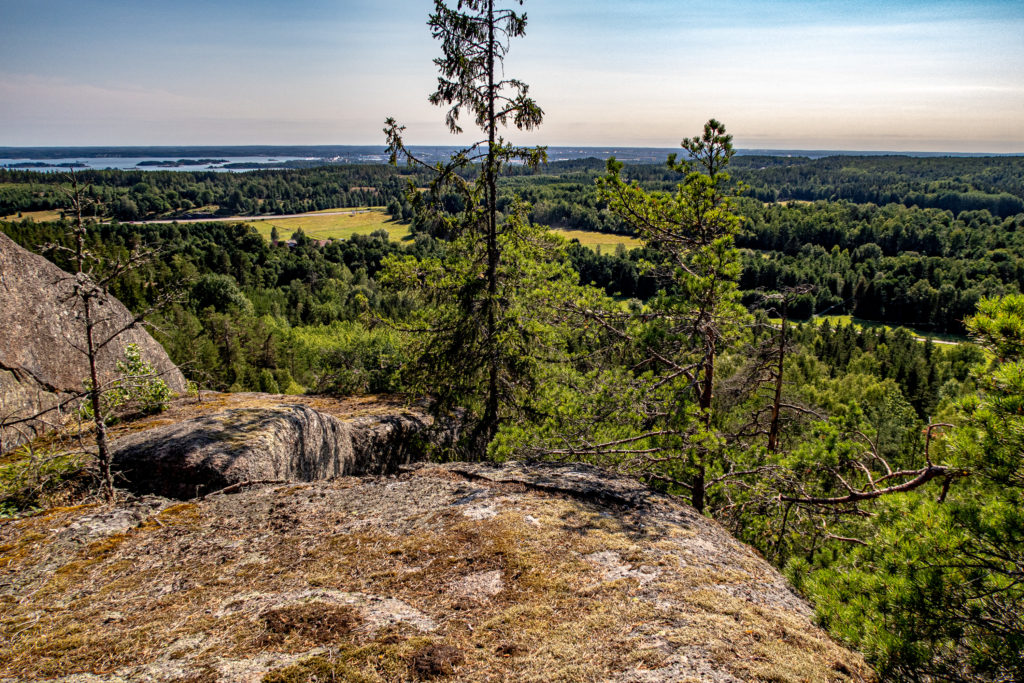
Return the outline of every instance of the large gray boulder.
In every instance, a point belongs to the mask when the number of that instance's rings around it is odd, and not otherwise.
[[[114,440],[113,461],[122,485],[134,491],[181,498],[190,498],[242,482],[269,481],[311,482],[347,475],[387,473],[424,456],[426,430],[433,420],[423,411],[393,408],[368,414],[347,414],[339,409],[330,414],[329,400],[249,393],[222,395],[216,412],[156,426]]]
[[[74,277],[42,257],[26,250],[0,232],[0,452],[12,449],[60,422],[63,412],[55,409],[35,420],[11,425],[15,421],[58,406],[62,401],[83,390],[89,373],[87,357],[80,349],[84,348],[84,325],[81,320],[81,305],[73,293]],[[100,382],[111,380],[116,374],[115,362],[123,357],[123,348],[129,344],[139,345],[143,359],[151,363],[172,390],[181,393],[185,392],[185,379],[164,350],[142,327],[136,326],[122,332],[99,353]],[[97,338],[103,340],[132,321],[133,316],[124,305],[111,297],[102,306],[102,323],[98,326]]]

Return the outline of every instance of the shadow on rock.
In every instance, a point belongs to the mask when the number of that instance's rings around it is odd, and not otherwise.
[[[184,499],[195,497],[239,483],[271,480],[310,482],[348,475],[388,473],[424,457],[429,447],[431,419],[427,414],[403,410],[385,414],[339,417],[281,397],[267,396],[261,405],[247,405],[127,435],[114,443],[114,463],[124,486],[136,492],[152,493]]]

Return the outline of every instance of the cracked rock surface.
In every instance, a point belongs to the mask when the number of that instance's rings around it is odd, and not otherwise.
[[[112,449],[115,470],[133,491],[189,499],[240,483],[256,481],[315,481],[356,474],[384,474],[423,457],[432,419],[424,410],[405,407],[395,401],[374,401],[372,397],[336,400],[324,397],[287,396],[254,393],[212,394],[203,406],[191,406],[196,415],[175,420],[162,415],[129,434],[115,438]],[[365,402],[364,410],[355,409],[361,400]]]
[[[874,681],[861,656],[838,645],[812,623],[810,608],[762,558],[686,505],[595,467],[506,464],[412,465],[391,476],[340,477],[335,480],[254,487],[186,502],[144,497],[113,509],[91,506],[54,510],[0,525],[0,681],[271,681],[357,680],[550,681]]]
[[[86,356],[78,349],[84,347],[85,328],[80,318],[81,306],[73,295],[75,278],[41,256],[26,250],[0,232],[0,300],[3,304],[0,319],[0,417],[28,416],[56,405],[73,393],[80,392],[89,373]],[[115,362],[121,359],[124,346],[131,343],[139,346],[143,359],[151,363],[173,392],[185,393],[185,380],[164,350],[143,327],[138,326],[123,331],[98,354],[98,366],[101,384],[115,377]],[[0,430],[0,451],[10,450],[61,420],[58,412],[51,412],[39,420]],[[97,339],[105,340],[133,320],[133,316],[124,305],[110,296],[98,310],[102,321],[97,327]]]

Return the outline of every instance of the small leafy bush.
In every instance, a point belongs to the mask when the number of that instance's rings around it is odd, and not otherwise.
[[[135,344],[127,344],[124,349],[124,358],[116,363],[118,377],[109,389],[102,392],[102,399],[105,414],[109,417],[133,408],[147,415],[159,413],[167,409],[173,394],[165,381],[161,379],[153,366],[142,358],[140,348]],[[85,401],[81,410],[83,415],[90,420],[94,417],[91,401]],[[91,381],[86,380],[85,384],[87,391],[92,389]]]

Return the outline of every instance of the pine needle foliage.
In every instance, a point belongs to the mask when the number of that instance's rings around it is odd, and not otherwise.
[[[514,162],[534,166],[547,159],[544,149],[515,147],[501,136],[505,126],[529,131],[542,123],[543,113],[522,81],[504,76],[503,63],[512,40],[525,34],[526,16],[493,0],[461,0],[454,5],[437,0],[428,22],[433,37],[440,41],[442,55],[434,60],[439,72],[436,91],[429,98],[432,104],[447,108],[445,120],[451,133],[462,133],[462,117],[469,116],[484,138],[454,154],[448,162],[434,165],[435,178],[425,193],[411,189],[410,198],[425,221],[438,226],[434,232],[447,238],[432,256],[419,260],[396,256],[388,260],[381,280],[385,285],[406,290],[417,299],[412,322],[404,327],[413,334],[412,385],[433,397],[439,415],[461,410],[467,428],[459,456],[482,459],[504,420],[520,413],[536,381],[538,360],[553,348],[552,328],[545,321],[557,291],[576,280],[568,266],[559,240],[525,219],[528,207],[516,200],[499,205],[497,182],[503,166]],[[429,166],[404,145],[404,127],[389,117],[385,128],[392,164],[404,157],[411,165]],[[455,212],[445,200],[454,194],[460,198]]]

